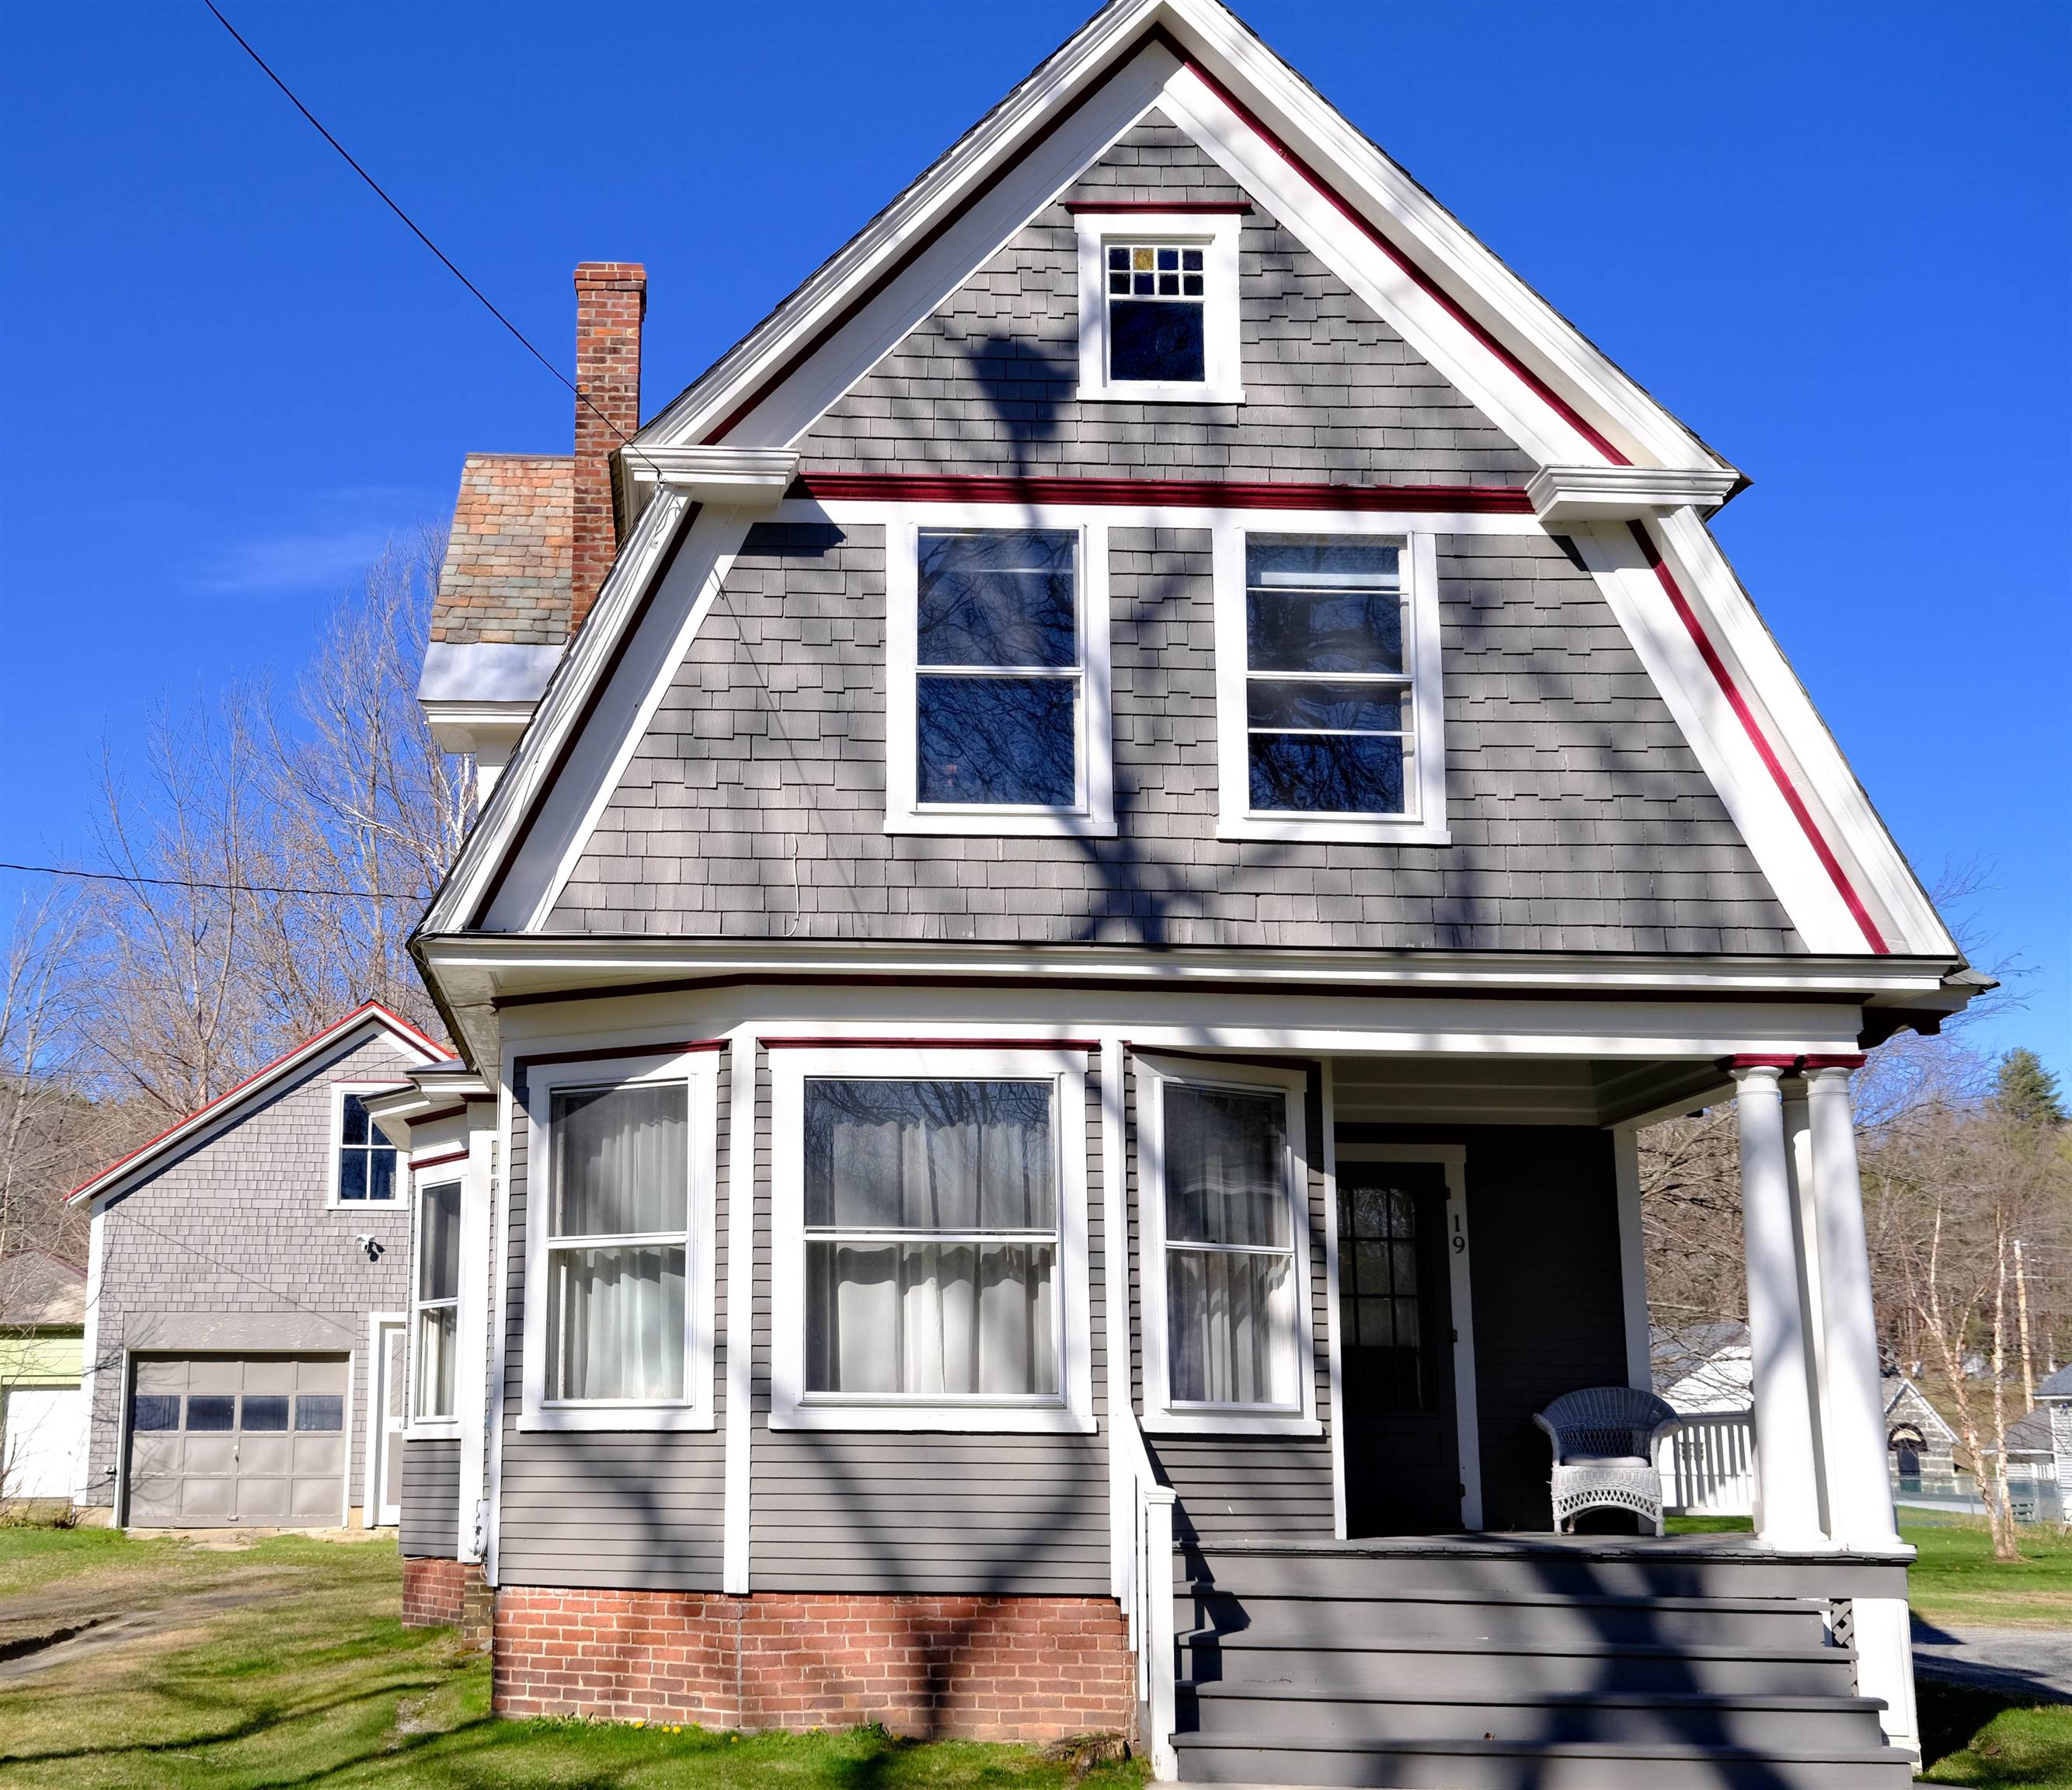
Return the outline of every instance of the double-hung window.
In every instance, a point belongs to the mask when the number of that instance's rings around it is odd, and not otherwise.
[[[528,1084],[532,1126],[528,1161],[524,1420],[532,1426],[587,1428],[701,1426],[710,1422],[709,1323],[715,1072],[711,1055],[700,1055],[534,1070]]]
[[[1240,233],[1242,206],[1219,213],[1109,211],[1092,203],[1076,207],[1080,287],[1079,399],[1166,403],[1236,403],[1244,399],[1240,359]]]
[[[398,1196],[398,1152],[372,1119],[367,1107],[368,1093],[390,1084],[372,1084],[359,1088],[338,1084],[334,1086],[334,1147],[332,1171],[332,1200],[336,1204],[359,1205],[390,1203]]]
[[[1301,1146],[1302,1084],[1299,1072],[1204,1064],[1160,1067],[1157,1060],[1139,1057],[1140,1152],[1144,1169],[1143,1247],[1146,1417],[1157,1427],[1206,1429],[1306,1429],[1314,1426],[1314,1394],[1309,1344],[1308,1208]]]
[[[424,1187],[419,1193],[413,1320],[414,1379],[410,1417],[414,1422],[444,1422],[456,1415],[455,1394],[461,1250],[462,1183],[450,1182]]]
[[[1434,549],[1430,536],[1392,537],[1367,533],[1283,534],[1231,525],[1218,529],[1215,554],[1222,832],[1225,837],[1445,843],[1444,754]]]
[[[786,1281],[778,1290],[777,1420],[888,1427],[1064,1427],[1083,1409],[1084,1345],[1075,1335],[1083,1245],[1083,1156],[1085,1128],[1083,1068],[1041,1050],[1034,1062],[939,1063],[957,1053],[795,1051],[771,1051],[779,1198],[776,1243]]]
[[[1107,833],[1113,831],[1104,528],[1098,525],[1001,529],[888,524],[888,622],[887,828],[895,831]]]

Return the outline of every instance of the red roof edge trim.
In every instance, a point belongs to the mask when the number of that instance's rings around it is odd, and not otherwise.
[[[211,1101],[179,1119],[70,1191],[65,1196],[68,1204],[142,1158],[161,1144],[227,1105],[268,1077],[369,1018],[376,1018],[438,1059],[447,1053],[418,1029],[377,1002],[369,1000],[294,1047]]]
[[[1762,730],[1729,669],[1702,626],[1645,523],[1633,520],[1628,525],[1644,557],[1827,875],[1875,954],[1889,954],[1890,948]]]
[[[1398,486],[1031,475],[851,474],[812,471],[800,474],[787,494],[832,501],[863,501],[1030,504],[1046,503],[1108,507],[1130,506],[1253,509],[1532,514],[1531,501],[1523,488],[1503,486]]]

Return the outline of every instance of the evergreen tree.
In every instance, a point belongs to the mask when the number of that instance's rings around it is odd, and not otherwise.
[[[2064,1124],[2068,1117],[2061,1099],[2057,1077],[2046,1070],[2033,1051],[2020,1047],[2008,1051],[2000,1060],[1995,1102],[2012,1117],[2026,1123]]]

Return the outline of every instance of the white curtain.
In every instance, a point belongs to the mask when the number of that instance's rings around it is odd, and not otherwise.
[[[927,1396],[1054,1396],[1058,1389],[1054,1298],[1056,1247],[1048,1244],[911,1243],[858,1245],[818,1239],[808,1243],[808,1390]]]
[[[1285,1097],[1166,1084],[1162,1093],[1170,1395],[1177,1401],[1289,1406],[1296,1404],[1293,1255],[1285,1180]]]
[[[552,1116],[555,1156],[550,1235],[557,1238],[683,1232],[685,1228],[688,1172],[688,1089],[681,1082],[568,1091],[554,1096]]]
[[[455,1345],[458,1310],[451,1305],[426,1309],[420,1311],[417,1352],[417,1375],[416,1413],[419,1419],[452,1416],[454,1413]]]
[[[684,1249],[679,1245],[656,1247],[631,1245],[599,1249],[558,1249],[553,1251],[547,1346],[549,1364],[547,1397],[558,1400],[672,1400],[683,1397],[684,1381]]]

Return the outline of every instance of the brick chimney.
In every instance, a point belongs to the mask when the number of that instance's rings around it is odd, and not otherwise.
[[[569,628],[571,636],[581,627],[614,560],[618,544],[611,491],[610,456],[639,426],[641,327],[646,302],[646,270],[637,263],[593,262],[579,265],[574,275],[577,300],[576,381],[582,396],[576,401],[574,455],[573,586]]]

